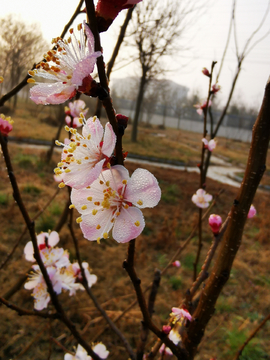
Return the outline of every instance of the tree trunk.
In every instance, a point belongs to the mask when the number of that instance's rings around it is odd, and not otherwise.
[[[131,140],[132,142],[136,142],[137,140],[137,132],[138,122],[140,114],[141,106],[142,104],[145,87],[145,86],[147,83],[146,75],[146,71],[143,71],[142,77],[141,77],[139,90],[136,103],[135,115],[134,117],[132,129]]]

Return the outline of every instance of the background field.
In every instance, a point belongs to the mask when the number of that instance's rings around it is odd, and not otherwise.
[[[270,312],[270,245],[269,240],[270,194],[260,190],[253,201],[259,215],[247,222],[241,247],[235,261],[230,279],[217,303],[216,312],[207,329],[197,359],[206,360],[216,356],[218,360],[232,359],[237,350],[249,333]],[[162,190],[162,198],[156,209],[145,209],[146,227],[137,241],[136,266],[144,288],[152,281],[155,268],[162,269],[190,233],[197,220],[198,212],[190,199],[198,187],[199,179],[196,173],[146,166],[157,178]],[[53,360],[63,359],[64,351],[49,340],[52,335],[71,351],[76,343],[65,328],[56,320],[51,321],[35,318],[20,317],[14,312],[2,306],[0,310],[0,346],[0,359],[44,360],[49,358]],[[135,296],[129,279],[122,267],[127,248],[126,244],[120,245],[109,239],[98,244],[84,239],[77,224],[75,223],[76,234],[79,240],[83,260],[88,261],[93,271],[98,277],[98,282],[93,288],[94,293],[113,319],[134,300]],[[55,152],[51,164],[45,162],[45,149],[10,142],[10,151],[20,189],[30,215],[34,216],[44,205],[57,189],[52,172],[61,155]],[[139,130],[139,141],[135,144],[129,143],[130,131],[128,127],[124,140],[124,150],[131,153],[181,161],[187,165],[195,166],[200,159],[201,135],[189,132],[169,129],[146,128],[141,126]],[[177,306],[192,283],[192,270],[196,252],[197,236],[179,258],[182,264],[180,269],[170,268],[162,279],[156,302],[154,320],[159,327],[166,323],[172,306]],[[0,160],[0,208],[1,226],[0,263],[4,260],[23,230],[22,216],[14,202],[3,159]],[[48,140],[52,140],[58,128],[49,124],[55,116],[56,109],[42,107],[42,112],[36,111],[37,107],[29,103],[26,110],[21,102],[13,118],[15,122],[12,136]],[[67,293],[60,295],[60,299],[71,318],[80,328],[86,339],[91,342],[96,333],[106,325],[84,292],[79,293],[74,297],[69,297]],[[24,274],[29,270],[29,264],[23,257],[23,249],[29,237],[25,235],[7,266],[0,273],[2,296]],[[240,167],[242,174],[246,162],[249,144],[218,138],[218,145],[215,154],[227,162]],[[68,195],[67,189],[62,189],[49,207],[36,221],[36,232],[45,231],[54,228],[64,208]],[[213,195],[224,189],[213,210],[225,220],[238,189],[207,179],[207,191]],[[270,359],[270,327],[268,323],[246,349],[242,360]],[[136,347],[140,329],[141,315],[137,306],[126,314],[119,326],[126,335],[132,346]],[[120,341],[110,330],[99,339],[110,349],[110,359],[128,359]],[[9,300],[19,306],[31,310],[34,304],[29,291],[22,288]],[[75,259],[75,253],[67,226],[63,226],[60,235],[61,240],[59,247],[69,248],[71,260]],[[205,221],[203,240],[203,260],[212,241],[211,231]],[[270,157],[268,156],[267,165],[268,173],[264,176],[263,183],[270,186],[269,177]],[[126,166],[131,172],[141,165],[127,162]],[[150,335],[147,350],[154,342],[154,337]],[[61,139],[66,135],[62,130]]]

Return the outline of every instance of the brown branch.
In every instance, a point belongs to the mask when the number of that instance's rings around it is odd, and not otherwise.
[[[125,347],[129,355],[132,360],[136,360],[136,357],[130,345],[124,336],[114,323],[109,317],[106,312],[102,307],[97,300],[88,284],[85,274],[84,267],[83,269],[78,243],[78,241],[74,233],[72,225],[72,221],[69,224],[69,229],[72,237],[76,252],[76,256],[79,264],[82,276],[82,283],[87,293],[93,302],[96,307],[99,311],[110,327],[120,339]]]
[[[35,230],[35,223],[31,220],[23,202],[13,170],[8,150],[7,141],[7,137],[3,137],[0,131],[0,143],[2,148],[2,152],[4,157],[9,177],[13,190],[13,196],[18,206],[26,224],[30,235],[34,250],[34,257],[40,269],[46,284],[52,302],[57,312],[61,315],[61,319],[69,329],[73,335],[82,346],[94,360],[100,360],[100,357],[96,354],[94,352],[91,347],[80,335],[74,324],[73,324],[67,316],[58,300],[58,298],[54,290],[50,279],[46,269],[41,259],[36,237]]]
[[[67,353],[68,353],[74,356],[75,358],[75,354],[76,353],[72,352],[65,347],[58,341],[54,338],[52,337],[50,337],[51,341],[52,341],[64,351]]]
[[[110,79],[110,75],[116,59],[118,55],[120,48],[121,45],[124,39],[126,31],[128,24],[131,19],[132,15],[132,13],[136,5],[134,6],[128,10],[126,17],[122,26],[121,26],[119,35],[115,46],[111,57],[108,63],[107,64],[107,73],[106,71],[108,81],[108,83]],[[98,98],[96,105],[95,115],[99,118],[100,118],[101,114],[102,103]]]
[[[168,263],[163,269],[161,272],[161,276],[164,275],[171,266],[171,265],[177,258],[188,245],[194,236],[195,236],[198,226],[197,224],[193,229],[191,233],[181,246],[178,247],[178,248]],[[137,299],[135,299],[124,311],[113,320],[115,322],[119,321],[124,315],[134,307],[137,303]],[[208,215],[215,204],[217,200],[214,200],[204,214],[202,218],[203,221]],[[106,325],[94,338],[93,341],[96,341],[108,328]],[[143,293],[145,293],[151,288],[152,284],[151,282],[144,290]],[[215,196],[217,197],[224,191],[222,190]]]
[[[207,279],[208,275],[208,270],[210,266],[212,260],[218,246],[223,236],[228,225],[228,224],[230,217],[228,216],[224,223],[220,232],[217,236],[215,236],[214,240],[209,250],[201,271],[198,276],[196,280],[193,284],[189,292],[188,291],[190,300],[192,300],[192,299],[202,282]]]
[[[31,76],[27,73],[27,74],[23,80],[15,87],[9,92],[1,97],[0,100],[0,107],[4,105],[5,102],[15,95],[23,88],[28,84],[27,81]],[[77,16],[81,12],[80,9],[84,1],[85,0],[80,0],[79,4],[77,8],[69,21],[64,28],[62,32],[60,37],[62,37],[63,38],[74,20]],[[35,69],[35,63],[32,68],[32,70]]]
[[[17,312],[19,316],[34,316],[43,318],[58,319],[60,318],[60,315],[57,313],[52,314],[40,312],[41,311],[30,311],[19,307],[9,302],[5,299],[2,297],[0,297],[0,302],[3,304],[7,307]]]
[[[164,342],[167,347],[169,347],[174,354],[179,359],[186,360],[186,354],[185,350],[177,346],[169,339],[165,333],[158,329],[154,323],[152,322],[150,314],[148,310],[143,292],[140,285],[141,281],[137,276],[134,266],[135,242],[135,240],[132,240],[129,242],[127,259],[124,261],[123,266],[127,272],[131,280],[137,296],[138,303],[142,313],[143,317],[143,325],[153,332],[154,334]]]
[[[4,259],[0,266],[0,270],[4,268],[4,267],[10,259],[15,251],[17,247],[23,238],[27,231],[27,226],[25,226],[20,236],[17,240],[12,249],[7,255],[5,261]],[[60,189],[58,188],[51,198],[49,200],[41,210],[33,217],[33,221],[37,219],[46,209],[54,199],[59,192]]]
[[[149,295],[148,304],[148,310],[151,318],[154,311],[154,305],[159,286],[161,277],[161,272],[157,269],[156,268],[155,272],[151,290]],[[149,332],[148,328],[146,327],[144,323],[142,323],[141,328],[140,340],[137,347],[137,360],[143,360],[143,358],[145,347]]]
[[[252,332],[248,338],[244,343],[239,349],[237,352],[236,356],[232,359],[234,360],[238,360],[242,354],[242,353],[244,349],[248,344],[255,336],[260,329],[265,325],[268,320],[270,320],[270,314],[268,314],[265,318]]]
[[[104,107],[106,111],[109,121],[112,126],[117,138],[115,150],[116,154],[117,164],[123,165],[122,141],[122,137],[118,130],[118,125],[115,112],[109,92],[108,82],[106,74],[104,61],[102,55],[97,58],[97,65],[100,82],[101,85],[107,94],[107,95],[102,101]],[[95,51],[102,51],[100,42],[100,38],[97,26],[97,23],[95,15],[95,9],[94,5],[93,0],[85,0],[87,13],[89,20],[90,24],[90,28],[93,34],[95,41]]]
[[[212,272],[202,294],[197,308],[193,315],[195,321],[190,323],[187,332],[183,338],[183,342],[189,354],[189,359],[193,359],[196,353],[198,344],[203,336],[205,328],[214,312],[215,303],[226,282],[229,278],[232,265],[237,252],[240,246],[244,227],[248,212],[261,179],[265,170],[265,165],[270,135],[270,83],[268,80],[261,109],[254,126],[251,146],[244,178],[237,196],[231,209],[231,217],[223,238]]]

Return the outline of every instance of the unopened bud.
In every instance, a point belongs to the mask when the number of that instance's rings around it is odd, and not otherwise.
[[[255,216],[257,212],[254,206],[252,205],[251,205],[248,213],[247,218],[251,218]]]
[[[171,326],[167,325],[163,325],[162,330],[164,333],[168,335],[169,334],[171,330]]]
[[[179,260],[177,260],[173,262],[172,265],[173,266],[178,268],[181,267],[181,264]]]
[[[220,228],[222,224],[222,219],[219,215],[213,214],[212,213],[209,217],[209,224],[214,235],[218,235],[219,233]]]
[[[206,76],[210,77],[210,74],[207,68],[205,66],[202,70],[202,73]]]

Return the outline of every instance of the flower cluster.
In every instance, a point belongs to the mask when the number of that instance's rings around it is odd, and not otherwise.
[[[92,360],[92,357],[88,355],[85,349],[79,344],[77,348],[75,356],[74,356],[70,354],[65,354],[64,359],[65,360]],[[104,344],[100,343],[99,343],[93,347],[93,351],[102,359],[106,359],[108,357],[109,353]]]
[[[93,72],[97,57],[102,53],[94,51],[94,37],[88,26],[84,22],[84,26],[81,24],[77,27],[80,32],[80,41],[76,38],[72,29],[70,29],[71,37],[66,41],[59,38],[52,39],[56,46],[56,50],[51,50],[44,56],[46,61],[43,61],[36,65],[36,69],[28,71],[30,76],[42,77],[53,82],[47,83],[41,83],[37,82],[32,78],[28,79],[28,83],[37,83],[30,91],[30,98],[37,104],[61,104],[75,96],[77,91],[91,95],[91,91],[94,81],[90,74]],[[85,45],[84,34],[86,34],[86,43]]]
[[[56,143],[63,146],[62,158],[54,173],[64,181],[58,186],[68,185],[72,187],[71,198],[71,207],[75,207],[81,215],[77,220],[86,239],[93,241],[108,238],[111,230],[113,238],[121,244],[139,236],[145,225],[144,218],[140,209],[143,208],[156,206],[160,199],[161,193],[157,180],[149,171],[142,169],[137,169],[130,178],[127,170],[121,165],[110,166],[111,156],[115,146],[116,137],[110,124],[106,123],[105,132],[100,122],[96,117],[90,118],[86,121],[82,113],[79,120],[83,122],[82,135],[78,133],[76,129],[66,127],[66,131],[71,131],[72,137],[66,144],[61,144],[58,140]]]
[[[69,107],[65,107],[65,111],[66,115],[65,120],[68,126],[75,128],[81,127],[83,125],[83,121],[81,121],[81,113],[85,117],[89,109],[85,109],[86,103],[82,100],[76,100],[73,102],[69,102]]]
[[[12,118],[10,117],[5,117],[4,113],[3,115],[2,113],[0,116],[0,131],[2,134],[2,135],[6,136],[12,131],[13,127],[12,124],[13,126],[14,121],[10,119]]]
[[[62,248],[55,247],[59,241],[59,236],[57,232],[54,231],[50,233],[42,233],[37,236],[37,241],[41,259],[44,264],[49,277],[52,283],[54,291],[59,295],[64,290],[68,290],[70,295],[74,295],[77,290],[84,290],[84,288],[80,282],[82,279],[80,268],[78,263],[70,263],[68,252]],[[37,310],[41,310],[47,307],[50,300],[50,296],[47,290],[47,286],[40,269],[38,265],[34,264],[32,267],[34,272],[30,273],[28,280],[24,287],[29,290],[33,290],[34,304],[34,308]],[[32,242],[28,242],[24,249],[25,259],[31,262],[35,262],[33,245]],[[97,281],[96,275],[91,275],[88,269],[88,263],[82,263],[89,288]]]

